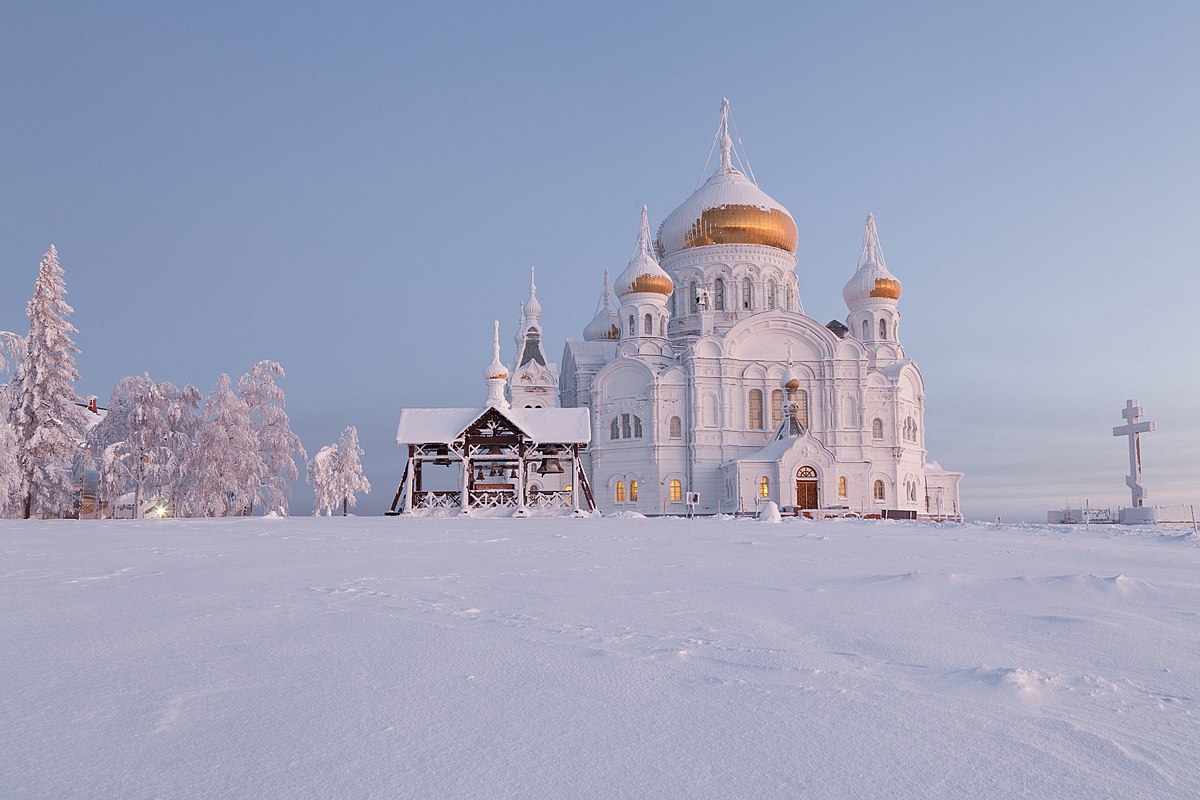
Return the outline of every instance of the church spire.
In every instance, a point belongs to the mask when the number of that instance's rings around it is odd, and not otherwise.
[[[717,135],[719,139],[720,149],[720,172],[730,172],[735,171],[732,162],[732,153],[733,145],[729,130],[729,100],[723,97],[720,115],[720,121]]]
[[[650,256],[652,247],[650,233],[648,223],[648,212],[647,205],[643,203],[641,215],[641,225],[637,242],[637,246],[641,255]]]
[[[507,369],[500,360],[499,333],[499,321],[494,319],[493,342],[493,357],[492,361],[485,370],[485,382],[488,388],[488,395],[485,405],[491,407],[508,408],[509,404],[504,395],[504,388],[509,374]]]
[[[886,273],[887,269],[877,231],[873,213],[868,212],[864,234],[864,241],[859,260],[858,267],[860,269],[873,266],[879,268]]]
[[[530,275],[529,298],[524,305],[525,327],[538,324],[542,308],[536,296],[535,271],[535,267],[531,266],[530,271]]]

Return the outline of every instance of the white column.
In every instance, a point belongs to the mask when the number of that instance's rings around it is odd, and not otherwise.
[[[470,508],[469,493],[469,482],[471,473],[472,465],[469,455],[469,446],[467,450],[464,454],[462,462],[463,466],[462,475],[460,505],[460,511],[465,514],[469,512]]]

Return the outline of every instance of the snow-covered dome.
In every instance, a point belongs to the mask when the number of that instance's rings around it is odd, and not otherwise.
[[[857,270],[844,287],[843,296],[846,303],[852,309],[865,303],[889,302],[893,304],[901,298],[902,284],[887,268],[879,241],[873,214],[869,213],[867,218],[863,246]]]
[[[613,307],[609,284],[608,270],[604,270],[602,291],[595,316],[585,327],[583,331],[583,337],[585,341],[599,341],[620,339],[618,317]]]
[[[749,177],[732,165],[732,142],[728,130],[728,100],[722,104],[721,122],[718,132],[721,148],[721,163],[712,177],[664,220],[658,231],[657,248],[660,257],[666,257],[689,248],[719,244],[750,244],[768,246],[795,253],[798,240],[797,226],[787,209],[760,189]]]
[[[642,209],[642,218],[637,247],[633,256],[627,267],[618,277],[615,284],[616,295],[621,298],[633,293],[650,293],[668,296],[674,291],[674,284],[671,278],[661,267],[652,255],[646,205]]]

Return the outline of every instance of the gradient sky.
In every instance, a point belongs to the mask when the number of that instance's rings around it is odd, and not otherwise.
[[[1045,509],[1088,499],[1095,505],[1128,503],[1125,442],[1110,436],[1126,399],[1138,397],[1159,429],[1142,440],[1145,476],[1153,504],[1200,502],[1200,359],[1196,354],[1200,201],[1199,4],[1107,3],[752,4],[547,4],[50,3],[0,2],[0,328],[22,331],[39,260],[51,241],[58,245],[78,328],[80,391],[106,398],[119,377],[142,373],[211,391],[220,372],[241,375],[259,358],[282,362],[292,424],[311,453],[357,424],[374,490],[358,510],[378,514],[389,504],[403,469],[393,430],[401,407],[481,404],[492,318],[500,318],[506,359],[531,264],[536,266],[549,354],[555,360],[593,314],[603,268],[619,273],[631,255],[643,202],[654,226],[697,187],[724,95],[762,188],[790,209],[798,224],[801,300],[819,321],[846,317],[840,289],[855,268],[866,212],[874,211],[889,267],[903,282],[904,345],[921,366],[927,389],[927,447],[944,467],[964,471],[963,506],[968,518],[1044,519]],[[300,487],[292,511],[308,512],[312,494]]]

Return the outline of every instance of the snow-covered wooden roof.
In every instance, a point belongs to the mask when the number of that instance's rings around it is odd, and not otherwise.
[[[584,408],[495,408],[535,443],[569,443],[586,444],[590,441],[591,429],[588,409]],[[467,427],[486,412],[489,408],[417,408],[402,410],[397,431],[397,444],[450,443],[458,439]]]

